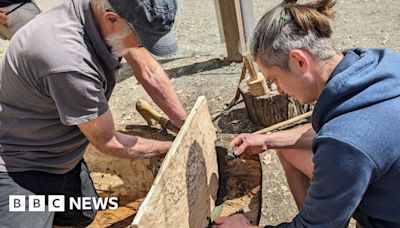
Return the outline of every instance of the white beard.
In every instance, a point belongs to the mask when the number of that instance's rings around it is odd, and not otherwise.
[[[105,37],[106,42],[111,48],[112,54],[117,58],[122,57],[129,52],[129,48],[125,47],[123,41],[124,38],[132,34],[133,32],[128,25],[123,30],[117,33],[109,35]]]

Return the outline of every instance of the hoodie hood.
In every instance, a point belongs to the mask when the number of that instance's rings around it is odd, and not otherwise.
[[[400,54],[390,49],[360,49],[345,50],[343,59],[337,66],[331,75],[326,87],[322,92],[316,103],[312,119],[312,125],[315,131],[319,132],[323,125],[334,118],[344,114],[370,106],[400,96],[400,66]]]

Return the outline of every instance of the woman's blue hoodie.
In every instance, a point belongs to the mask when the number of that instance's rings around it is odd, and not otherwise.
[[[390,49],[355,49],[344,52],[344,59],[337,65],[326,86],[317,101],[312,119],[312,125],[317,134],[313,142],[314,162],[314,174],[303,208],[290,224],[281,224],[280,227],[347,227],[348,221],[353,215],[366,227],[400,227],[400,54]]]

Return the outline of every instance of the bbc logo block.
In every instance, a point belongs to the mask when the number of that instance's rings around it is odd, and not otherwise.
[[[49,211],[60,212],[64,212],[65,210],[65,199],[64,195],[49,195],[48,198],[49,203],[48,204],[48,209]]]
[[[26,207],[25,206],[25,195],[9,195],[9,211],[16,212],[18,212],[25,211]]]
[[[31,195],[27,196],[23,195],[9,195],[9,212],[22,212],[27,210],[31,212],[45,212],[43,211],[64,212],[65,210],[65,196],[61,195],[52,195],[48,196],[48,206],[46,209],[46,197],[43,195]]]
[[[116,210],[118,207],[118,197],[106,197],[102,198],[94,197],[68,197],[68,205],[66,205],[66,200],[64,195],[47,195],[47,199],[45,195],[9,195],[9,212],[22,212],[26,211],[35,212],[42,212],[46,211],[55,212],[65,212],[66,209],[71,210],[89,210],[93,209],[98,210],[106,210],[104,209]]]

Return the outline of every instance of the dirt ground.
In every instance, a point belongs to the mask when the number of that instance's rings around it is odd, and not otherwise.
[[[225,103],[234,95],[239,78],[242,64],[238,63],[230,63],[225,60],[226,52],[224,44],[220,40],[213,0],[185,0],[179,2],[179,9],[175,27],[180,47],[180,53],[174,57],[158,59],[168,73],[179,98],[187,111],[191,109],[198,96],[205,95],[208,101],[211,114],[220,111]],[[392,0],[339,0],[336,9],[338,13],[334,25],[334,40],[339,50],[355,47],[386,47],[400,50],[400,1]],[[263,177],[266,183],[263,199],[266,203],[263,212],[263,224],[278,224],[279,222],[290,221],[297,212],[281,168],[275,153],[267,153],[262,160],[267,169],[264,173]],[[140,98],[150,101],[149,97],[126,65],[122,70],[120,78],[110,101],[110,105],[116,124],[145,124],[144,120],[137,113],[134,108],[135,101]],[[215,122],[216,127],[223,133],[237,134],[243,132],[252,132],[263,127],[254,125],[248,120],[245,108],[242,103]],[[253,0],[256,22],[262,16],[265,11],[281,2],[276,0]],[[60,0],[38,0],[40,6],[45,10]],[[4,50],[9,42],[0,42],[0,50]]]

